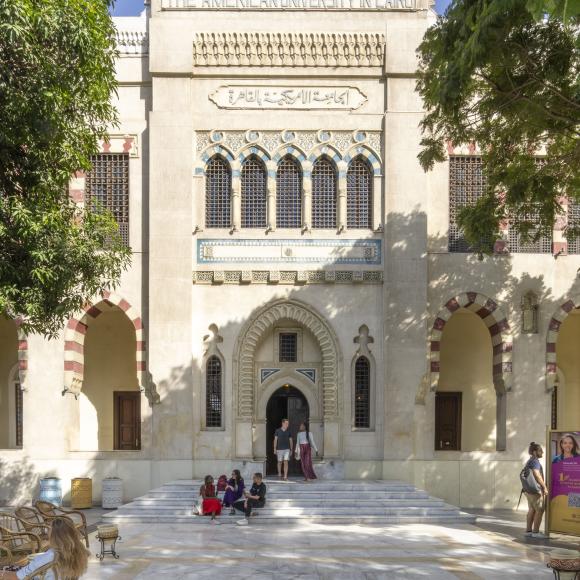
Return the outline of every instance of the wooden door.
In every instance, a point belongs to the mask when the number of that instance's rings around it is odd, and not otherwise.
[[[114,391],[114,450],[140,450],[141,446],[140,427],[141,423],[140,410],[140,392],[136,391]]]
[[[461,450],[461,418],[462,396],[462,392],[436,392],[435,411],[435,450]]]

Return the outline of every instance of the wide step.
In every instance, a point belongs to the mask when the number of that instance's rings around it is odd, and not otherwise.
[[[310,484],[295,481],[285,482],[265,480],[268,488],[266,507],[258,510],[256,521],[265,524],[312,522],[332,524],[357,523],[363,524],[416,523],[471,523],[475,521],[474,517],[406,483],[387,481],[320,481]],[[103,516],[107,521],[122,523],[179,523],[195,525],[207,525],[210,518],[192,515],[192,502],[197,499],[201,481],[184,480],[172,482],[155,489],[114,511],[108,513]],[[219,519],[223,523],[233,523],[240,518],[241,514],[229,515],[229,509],[225,509]]]

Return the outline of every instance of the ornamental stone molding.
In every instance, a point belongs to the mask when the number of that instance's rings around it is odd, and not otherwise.
[[[272,303],[257,311],[246,323],[239,334],[234,351],[234,384],[237,388],[237,414],[240,419],[250,419],[256,415],[256,386],[258,379],[256,375],[254,362],[256,349],[260,341],[269,330],[280,320],[290,320],[309,330],[317,339],[322,355],[322,406],[325,420],[336,420],[339,415],[339,394],[342,388],[342,358],[338,340],[334,332],[325,320],[309,306],[296,300],[281,300]]]
[[[266,151],[270,158],[277,161],[285,154],[290,153],[300,162],[306,161],[317,148],[325,145],[334,147],[344,159],[360,154],[367,158],[374,168],[376,164],[380,173],[382,131],[369,131],[358,129],[354,131],[335,130],[337,131],[303,131],[288,129],[272,131],[228,131],[215,129],[208,131],[196,131],[196,151],[198,159],[196,174],[202,174],[206,156],[208,158],[215,153],[215,147],[219,147],[222,155],[228,160],[233,161],[239,157],[239,153],[250,145],[257,146]],[[254,137],[252,143],[248,143],[248,135]],[[320,141],[323,136],[325,141]]]
[[[225,33],[196,33],[193,45],[193,55],[194,67],[241,67],[246,66],[269,67],[381,67],[384,61],[385,45],[385,38],[383,34],[371,33],[333,33],[245,33],[239,32]]]
[[[379,271],[365,271],[305,270],[295,271],[261,270],[235,270],[231,271],[199,270],[193,272],[193,284],[212,285],[233,284],[237,285],[254,284],[289,285],[322,284],[383,284],[383,273]]]
[[[116,45],[120,55],[123,56],[128,56],[135,55],[140,56],[148,54],[149,50],[149,41],[147,32],[138,30],[120,30],[118,29],[116,33]]]

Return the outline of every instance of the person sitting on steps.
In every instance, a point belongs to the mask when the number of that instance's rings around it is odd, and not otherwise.
[[[211,515],[211,522],[215,524],[220,524],[216,519],[216,515],[221,515],[221,503],[217,496],[213,478],[211,475],[207,475],[204,480],[204,484],[200,487],[200,495],[202,498],[202,515]]]
[[[244,490],[245,499],[241,499],[234,503],[234,508],[245,513],[245,518],[237,522],[238,525],[248,525],[249,519],[252,515],[252,509],[264,507],[266,500],[266,486],[263,482],[262,473],[254,473],[253,480],[253,484],[249,492]]]
[[[240,472],[238,469],[234,469],[232,473],[232,477],[228,480],[223,501],[223,505],[226,507],[231,507],[231,514],[235,514],[234,503],[242,497],[245,484]]]

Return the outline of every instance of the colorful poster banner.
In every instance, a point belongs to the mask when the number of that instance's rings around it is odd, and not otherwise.
[[[549,514],[548,531],[580,536],[580,431],[549,431],[549,446],[551,463],[549,467]]]

